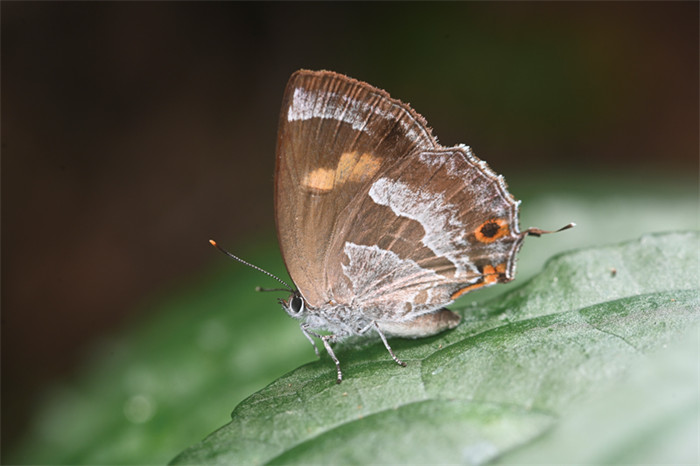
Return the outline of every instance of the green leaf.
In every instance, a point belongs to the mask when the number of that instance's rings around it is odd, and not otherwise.
[[[700,408],[700,369],[698,365],[698,351],[700,347],[700,334],[692,327],[679,343],[632,367],[630,377],[620,383],[599,391],[587,403],[573,407],[560,424],[537,440],[498,459],[497,464],[567,464],[574,459],[581,464],[698,464],[697,440],[700,436],[698,415]]]
[[[173,464],[204,463],[337,463],[420,462],[482,464],[541,440],[544,434],[563,423],[575,406],[584,406],[599,390],[632,381],[634,367],[643,367],[651,356],[700,324],[698,253],[698,232],[650,235],[618,245],[563,254],[549,261],[541,274],[499,298],[466,309],[464,322],[455,330],[427,339],[390,341],[396,353],[409,364],[405,369],[393,363],[380,342],[352,341],[337,348],[346,380],[336,386],[333,365],[327,357],[291,372],[239,404],[232,414],[232,421],[174,459]],[[663,435],[664,422],[682,429],[693,425],[669,413],[646,431],[649,436]],[[697,374],[690,373],[686,379],[680,374],[678,384],[697,382]],[[624,458],[625,445],[618,445],[619,457]],[[594,431],[597,423],[588,423]]]

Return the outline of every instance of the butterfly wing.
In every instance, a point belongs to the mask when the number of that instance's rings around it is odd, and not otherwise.
[[[327,257],[336,257],[337,263],[345,253],[337,250],[329,251],[332,237],[342,237],[343,233],[338,231],[338,225],[347,225],[350,215],[357,215],[359,206],[355,206],[349,215],[348,208],[383,173],[410,154],[435,149],[437,145],[422,117],[407,106],[389,97],[387,93],[368,84],[331,72],[316,72],[301,70],[292,75],[285,91],[279,125],[275,180],[275,213],[279,242],[289,274],[310,306],[319,307],[331,299],[329,277],[336,281],[337,275],[329,275],[326,268]]]
[[[496,175],[465,146],[449,148],[441,147],[409,154],[366,185],[349,206],[337,225],[326,262],[333,299],[337,302],[353,304],[372,320],[406,321],[439,309],[464,293],[479,287],[511,280],[514,274],[516,253],[524,237],[518,229],[518,204],[508,192],[502,177]]]

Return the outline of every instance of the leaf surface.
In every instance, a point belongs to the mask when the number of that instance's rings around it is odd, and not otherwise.
[[[465,321],[453,331],[422,340],[390,340],[396,353],[409,364],[406,368],[394,364],[379,341],[348,342],[337,350],[346,379],[340,386],[334,383],[334,366],[327,357],[296,369],[240,403],[233,412],[231,422],[179,455],[172,463],[335,463],[422,462],[483,464],[537,441],[542,435],[562,422],[574,406],[585,403],[599,390],[626,381],[632,368],[642,366],[651,357],[700,323],[700,299],[698,292],[697,232],[648,235],[626,243],[563,254],[550,260],[540,275],[497,299],[464,309]]]

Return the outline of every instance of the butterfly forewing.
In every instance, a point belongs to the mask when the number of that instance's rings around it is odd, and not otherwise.
[[[278,237],[287,269],[299,290],[311,306],[320,306],[333,298],[326,268],[331,236],[343,237],[338,225],[348,222],[348,206],[386,171],[408,155],[436,148],[436,143],[423,119],[408,107],[389,97],[387,93],[369,85],[332,72],[315,72],[301,70],[292,75],[286,89],[281,110],[276,159],[275,206]]]

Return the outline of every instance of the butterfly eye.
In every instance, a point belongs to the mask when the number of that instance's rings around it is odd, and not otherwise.
[[[294,314],[298,314],[302,312],[303,312],[305,306],[304,305],[304,299],[299,296],[294,296],[290,298],[289,303],[289,310]]]

